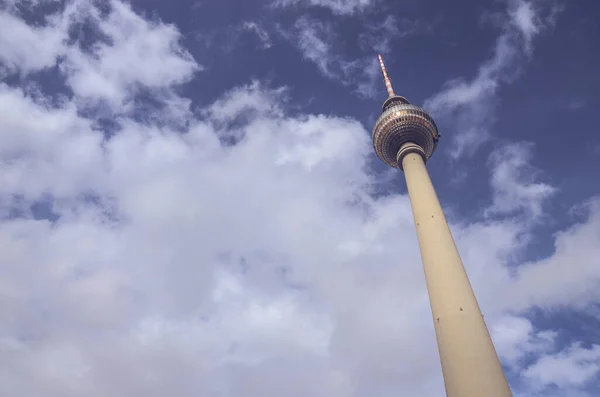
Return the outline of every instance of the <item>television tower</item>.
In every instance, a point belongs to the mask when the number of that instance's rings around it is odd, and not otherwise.
[[[447,397],[513,397],[461,259],[425,165],[437,146],[440,136],[435,121],[421,108],[410,104],[406,98],[395,94],[380,54],[379,59],[388,95],[373,131],[373,144],[378,157],[386,164],[404,171],[422,258]]]

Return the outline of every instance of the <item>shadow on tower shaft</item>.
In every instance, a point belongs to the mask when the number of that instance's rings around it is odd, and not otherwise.
[[[373,144],[378,157],[389,166],[402,169],[405,175],[424,269],[447,397],[513,397],[503,370],[442,209],[425,165],[437,146],[440,135],[433,119],[422,109],[409,103],[405,98],[395,94],[381,56],[379,57],[388,95],[383,107],[383,111],[376,123],[373,132]]]

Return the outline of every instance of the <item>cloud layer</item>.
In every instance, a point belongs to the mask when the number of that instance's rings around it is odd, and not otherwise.
[[[36,27],[8,9],[0,12],[0,21],[10,21],[20,45],[0,46],[4,73],[30,75],[57,65],[69,95],[52,102],[44,92],[7,84],[0,85],[0,307],[0,381],[8,395],[85,396],[177,395],[236,396],[240,395],[341,396],[444,395],[441,375],[409,200],[404,194],[374,195],[376,181],[368,165],[373,154],[367,130],[354,119],[314,114],[289,115],[285,107],[294,92],[253,80],[224,94],[210,105],[195,110],[176,90],[203,68],[181,45],[177,27],[141,18],[125,4],[114,0],[106,12],[85,1],[75,1]],[[458,220],[451,226],[500,352],[523,396],[553,387],[584,393],[597,371],[599,347],[574,344],[566,348],[557,344],[556,330],[535,329],[525,312],[532,307],[586,307],[596,301],[600,277],[596,242],[600,235],[600,206],[591,199],[585,220],[556,235],[556,254],[539,262],[522,264],[516,272],[507,265],[526,247],[534,220],[541,216],[554,188],[540,181],[525,148],[508,145],[490,158],[492,198],[485,218],[470,222]],[[91,44],[69,35],[80,22],[96,27],[99,37]],[[32,55],[38,40],[45,42],[39,59]],[[114,125],[110,129],[101,122],[109,113]],[[148,108],[146,92],[158,103]]]

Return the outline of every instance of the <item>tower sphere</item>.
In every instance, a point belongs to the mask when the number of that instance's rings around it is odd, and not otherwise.
[[[440,135],[433,119],[421,108],[411,104],[401,96],[389,97],[384,106],[383,111],[376,123],[373,132],[373,145],[378,156],[383,162],[392,167],[402,168],[397,155],[403,144],[411,142],[423,148],[425,162],[430,158],[437,146]]]
[[[436,124],[425,110],[409,103],[407,99],[394,93],[391,82],[384,65],[381,56],[379,56],[381,66],[389,96],[383,105],[382,113],[376,122],[373,132],[373,146],[379,158],[388,165],[395,168],[402,168],[400,148],[407,143],[413,143],[411,151],[415,151],[422,155],[425,162],[429,159],[435,150],[440,136]]]

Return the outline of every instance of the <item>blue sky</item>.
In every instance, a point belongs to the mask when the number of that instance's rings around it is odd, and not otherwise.
[[[428,167],[515,395],[592,397],[600,393],[600,191],[596,176],[600,163],[600,143],[593,117],[598,104],[600,57],[597,51],[599,7],[593,1],[548,0],[464,1],[457,5],[446,1],[318,0],[177,1],[3,0],[0,7],[0,381],[11,396],[202,395],[219,397],[276,395],[349,397],[415,395],[435,397],[445,395],[417,242],[402,172],[387,168],[373,154],[369,135],[386,95],[376,56],[382,53],[397,92],[431,112],[443,137]]]

